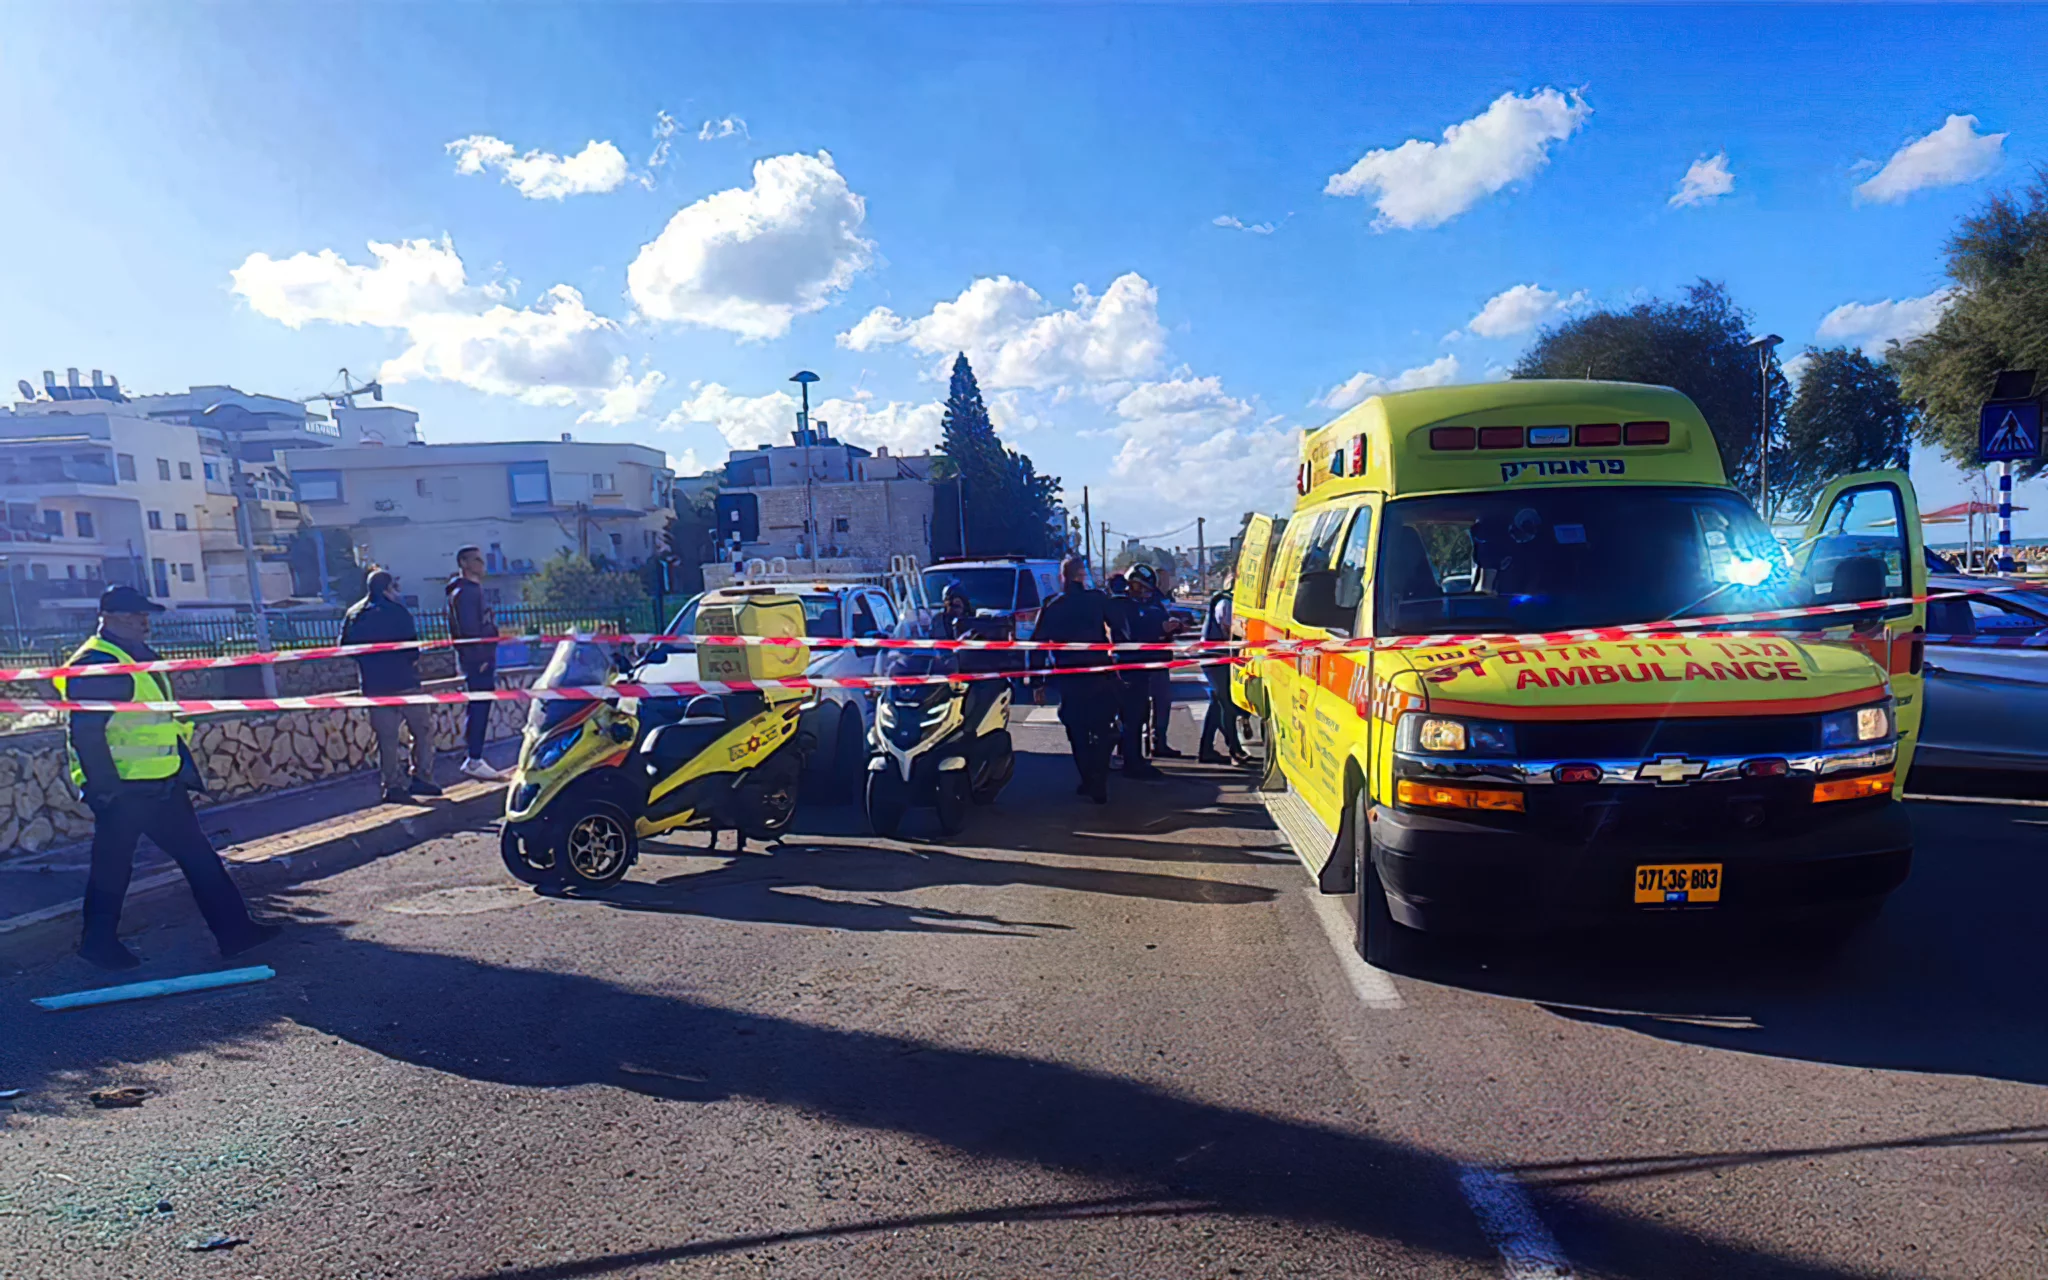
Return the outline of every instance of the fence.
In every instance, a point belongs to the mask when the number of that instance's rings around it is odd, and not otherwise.
[[[494,609],[499,631],[510,641],[520,637],[583,631],[603,633],[660,631],[665,623],[648,603],[632,609],[578,610],[525,605],[505,606]],[[254,618],[249,613],[183,618],[172,613],[152,617],[150,646],[165,658],[212,657],[254,652],[257,648]],[[294,610],[267,615],[273,649],[283,650],[323,647],[337,643],[344,612],[337,610]],[[53,665],[63,662],[84,638],[81,632],[18,634],[0,624],[0,665]],[[415,611],[415,624],[421,639],[440,640],[449,638],[446,610]]]

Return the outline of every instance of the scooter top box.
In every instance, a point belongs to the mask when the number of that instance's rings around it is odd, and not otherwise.
[[[802,639],[806,634],[802,604],[796,597],[788,595],[763,595],[722,602],[708,602],[699,608],[697,628],[700,634]],[[714,681],[763,681],[805,675],[811,657],[809,645],[728,646],[708,644],[698,646],[699,669],[704,679]],[[808,696],[805,689],[765,691],[771,701]]]

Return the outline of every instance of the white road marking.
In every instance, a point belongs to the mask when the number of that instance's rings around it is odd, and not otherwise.
[[[1362,1005],[1372,1009],[1389,1010],[1404,1008],[1404,1002],[1389,975],[1364,961],[1351,941],[1352,921],[1336,899],[1312,887],[1308,891],[1312,907],[1338,956],[1339,966]]]
[[[1569,1280],[1575,1273],[1519,1183],[1512,1178],[1478,1166],[1466,1166],[1460,1172],[1460,1187],[1488,1239],[1502,1258],[1502,1275],[1509,1280]]]
[[[1028,724],[1058,724],[1058,706],[1032,706],[1024,717],[1024,722]]]

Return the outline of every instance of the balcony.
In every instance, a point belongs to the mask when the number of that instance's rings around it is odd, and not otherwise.
[[[53,487],[65,489],[81,485],[112,486],[118,482],[112,466],[78,459],[39,458],[23,459],[15,458],[0,461],[0,486],[12,490],[22,490]]]

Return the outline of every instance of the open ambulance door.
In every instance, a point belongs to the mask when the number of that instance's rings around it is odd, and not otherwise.
[[[1233,576],[1231,638],[1242,646],[1236,651],[1242,659],[1230,666],[1230,692],[1233,703],[1249,714],[1265,715],[1255,663],[1247,657],[1249,646],[1257,644],[1269,636],[1263,604],[1275,546],[1275,518],[1264,514],[1252,514],[1244,531]]]
[[[1832,481],[1821,493],[1794,559],[1810,599],[1819,605],[1875,598],[1912,598],[1912,603],[1889,606],[1878,616],[1832,626],[1823,635],[1855,642],[1888,672],[1895,704],[1899,744],[1894,795],[1903,794],[1924,712],[1923,642],[1928,578],[1916,493],[1905,471],[1882,470],[1849,474]]]

